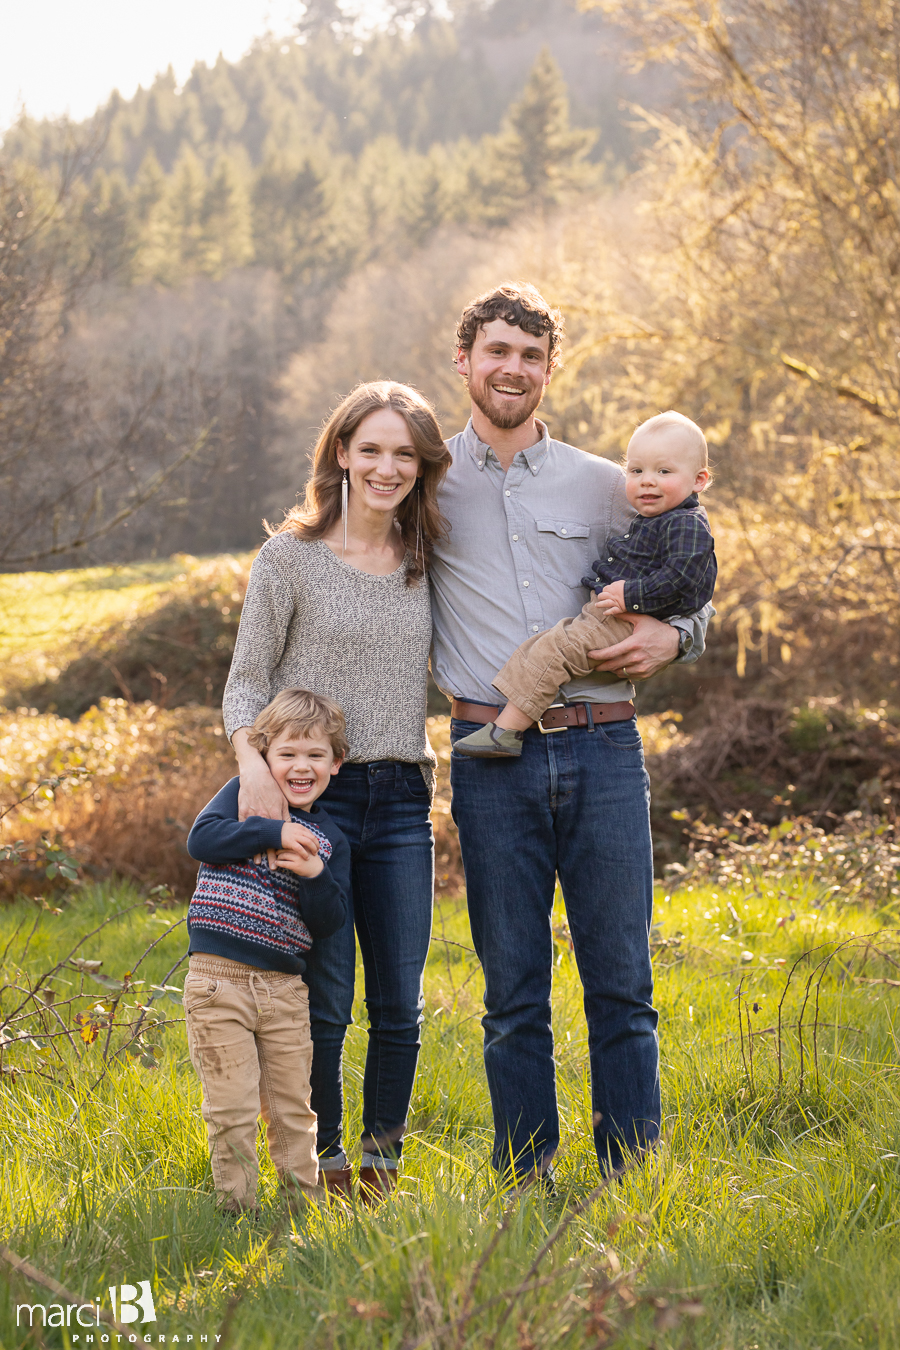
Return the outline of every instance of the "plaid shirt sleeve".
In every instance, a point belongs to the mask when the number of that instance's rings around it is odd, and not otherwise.
[[[659,566],[641,579],[626,580],[624,590],[625,609],[629,611],[651,614],[677,606],[681,613],[688,614],[699,610],[712,599],[716,576],[713,538],[703,513],[689,511],[674,511],[667,514],[658,539]]]

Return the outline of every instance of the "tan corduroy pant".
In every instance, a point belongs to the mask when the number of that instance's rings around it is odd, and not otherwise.
[[[184,1001],[190,1057],[203,1086],[202,1114],[207,1125],[213,1179],[219,1203],[234,1211],[254,1205],[258,1178],[256,1139],[258,1115],[265,1119],[269,1154],[289,1198],[317,1193],[316,1117],[310,1106],[310,1074],[312,1055],[307,988],[301,976],[262,970],[219,957],[192,954],[184,989]]]
[[[519,646],[493,681],[494,687],[536,721],[556,698],[561,685],[592,672],[594,668],[587,655],[588,651],[606,649],[633,635],[633,625],[621,618],[605,617],[588,602],[577,617],[562,620],[546,631],[527,640]]]

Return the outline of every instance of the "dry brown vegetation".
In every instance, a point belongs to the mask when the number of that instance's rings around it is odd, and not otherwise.
[[[123,699],[106,699],[75,722],[47,713],[27,712],[0,717],[0,777],[5,801],[13,801],[42,782],[78,768],[87,771],[76,780],[68,779],[58,787],[40,786],[34,800],[2,820],[2,843],[21,839],[34,846],[44,837],[65,844],[89,878],[118,873],[149,887],[165,884],[182,897],[190,894],[197,868],[186,852],[185,840],[197,811],[231,775],[233,763],[217,711],[191,706],[168,712],[151,703],[129,704]],[[3,871],[6,893],[45,891],[49,884],[42,868],[25,866]]]
[[[85,878],[119,874],[147,888],[165,885],[180,899],[190,896],[198,866],[187,854],[185,841],[197,812],[234,772],[234,761],[224,736],[218,708],[192,706],[168,710],[149,702],[131,703],[122,698],[104,699],[74,722],[54,714],[23,710],[0,717],[0,801],[5,806],[37,788],[34,798],[0,821],[0,846],[24,840],[27,855],[24,864],[3,869],[4,894],[49,892],[54,883],[47,877],[39,846],[42,839],[64,848],[75,858]],[[428,730],[439,756],[438,789],[434,812],[438,891],[454,895],[463,887],[456,832],[449,815],[449,719],[432,716]]]

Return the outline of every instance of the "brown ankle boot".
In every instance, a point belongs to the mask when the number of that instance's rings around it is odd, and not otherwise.
[[[319,1176],[320,1183],[330,1195],[345,1199],[349,1201],[352,1197],[352,1172],[350,1167],[346,1165],[342,1168],[327,1170],[320,1169]]]
[[[387,1169],[370,1166],[361,1166],[359,1173],[360,1196],[364,1203],[371,1205],[387,1197],[396,1186],[397,1176],[397,1169]]]

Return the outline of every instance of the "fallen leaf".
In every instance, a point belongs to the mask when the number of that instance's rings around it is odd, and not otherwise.
[[[365,1320],[373,1320],[379,1318],[388,1318],[389,1314],[381,1305],[375,1302],[367,1303],[361,1300],[350,1297],[347,1301],[349,1306],[357,1316]]]

